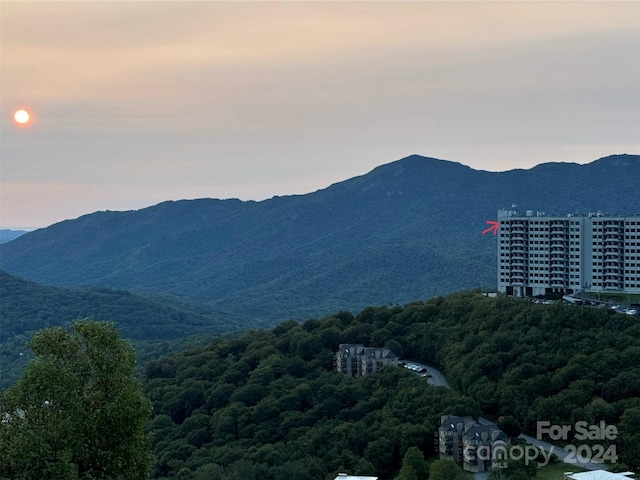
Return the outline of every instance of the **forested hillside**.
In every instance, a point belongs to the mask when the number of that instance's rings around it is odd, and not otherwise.
[[[357,311],[368,306],[402,303],[483,285],[486,289],[496,285],[496,238],[481,235],[487,220],[495,219],[497,209],[517,204],[521,207],[555,213],[597,211],[640,214],[637,180],[640,176],[640,157],[632,155],[611,156],[585,165],[556,163],[544,164],[531,169],[502,172],[477,171],[461,164],[414,155],[379,167],[365,175],[341,182],[311,194],[273,198],[262,202],[208,199],[168,202],[137,211],[95,213],[26,234],[0,248],[2,269],[31,280],[66,287],[102,287],[185,296],[219,310],[273,323],[292,318],[302,320],[344,309]]]
[[[173,339],[202,332],[215,333],[226,333],[247,328],[247,319],[235,314],[226,314],[172,298],[158,297],[144,297],[127,292],[101,288],[83,289],[66,289],[36,284],[0,271],[0,387],[6,387],[18,376],[28,359],[25,343],[31,333],[51,326],[67,326],[74,319],[86,318],[112,321],[125,338],[132,340],[156,341]]]
[[[540,305],[506,297],[490,298],[468,292],[400,306],[366,308],[356,316],[346,312],[300,323],[289,321],[267,331],[251,331],[236,338],[154,360],[145,365],[144,387],[155,408],[150,430],[155,434],[156,478],[197,479],[333,479],[337,470],[393,478],[408,447],[417,446],[427,458],[433,454],[433,434],[443,413],[490,416],[512,415],[527,431],[535,433],[535,422],[545,420],[557,425],[579,422],[616,424],[620,434],[618,453],[628,467],[640,468],[640,324],[635,317],[585,307],[558,305]],[[453,389],[434,387],[403,369],[390,367],[377,374],[366,378],[347,378],[333,371],[333,355],[340,343],[361,343],[372,346],[387,345],[406,358],[436,363],[444,370]]]

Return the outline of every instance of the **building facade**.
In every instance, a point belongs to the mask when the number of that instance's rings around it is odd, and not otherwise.
[[[463,435],[467,430],[476,424],[475,420],[469,416],[460,416],[446,415],[441,417],[441,423],[437,432],[438,437],[437,442],[439,457],[440,459],[449,460],[458,463],[463,462]]]
[[[462,465],[464,470],[476,473],[489,471],[495,463],[507,459],[506,446],[510,441],[509,437],[505,434],[495,425],[472,425],[463,435],[462,441],[463,447],[463,454]]]
[[[443,415],[441,419],[441,423],[437,432],[437,450],[440,458],[458,463],[464,470],[475,473],[488,471],[498,462],[505,458],[506,448],[510,441],[509,437],[505,434],[495,425],[481,425],[469,416],[463,416]]]
[[[640,216],[614,216],[595,213],[576,215],[552,216],[528,210],[523,215],[513,208],[506,210],[498,210],[498,291],[508,295],[523,296],[533,296],[557,293],[574,293],[578,291],[640,293]]]
[[[335,366],[336,370],[350,376],[356,377],[374,373],[378,369],[384,365],[398,366],[398,357],[389,348],[367,347],[361,344],[340,344],[335,357]]]

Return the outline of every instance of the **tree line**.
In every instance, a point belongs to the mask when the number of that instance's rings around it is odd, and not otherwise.
[[[146,365],[143,388],[155,406],[150,431],[155,433],[156,478],[189,478],[199,471],[216,471],[217,478],[236,478],[234,471],[242,466],[244,478],[329,478],[338,470],[374,473],[389,479],[401,468],[403,456],[410,447],[416,447],[428,458],[434,455],[433,434],[443,413],[513,419],[527,432],[535,434],[536,421],[564,424],[608,422],[619,428],[620,461],[633,468],[639,468],[640,376],[640,326],[635,318],[596,309],[561,305],[540,305],[508,297],[488,298],[471,291],[402,306],[370,307],[353,316],[349,311],[301,323],[290,321],[269,330],[247,332],[234,339],[153,360]],[[372,346],[388,346],[403,357],[441,366],[454,389],[433,388],[402,369],[385,369],[377,376],[350,379],[333,371],[333,357],[340,343],[360,343]]]
[[[155,457],[150,476],[157,479],[288,480],[333,479],[339,471],[399,480],[438,480],[441,470],[454,479],[460,473],[447,463],[435,462],[434,435],[443,414],[486,416],[510,425],[510,430],[535,434],[537,421],[572,425],[579,421],[616,425],[620,467],[640,469],[640,325],[635,318],[598,309],[561,305],[540,305],[508,297],[487,298],[475,292],[464,292],[400,306],[368,307],[356,315],[345,311],[317,319],[284,322],[272,329],[248,331],[231,338],[220,338],[148,361],[140,378],[142,391],[154,407],[146,429],[152,440],[150,449]],[[435,387],[403,368],[385,367],[375,374],[355,379],[334,371],[333,358],[340,343],[360,343],[370,346],[386,346],[404,358],[436,365],[443,370],[453,388]]]

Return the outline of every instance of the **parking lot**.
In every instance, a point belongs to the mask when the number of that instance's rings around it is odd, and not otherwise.
[[[444,376],[441,372],[434,368],[417,362],[406,360],[402,360],[400,365],[426,380],[430,384],[436,386],[443,386],[447,387],[449,386]]]

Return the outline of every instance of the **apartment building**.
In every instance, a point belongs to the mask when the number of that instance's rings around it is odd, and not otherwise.
[[[468,429],[477,424],[473,418],[469,416],[462,416],[445,415],[441,417],[441,424],[438,429],[437,434],[437,446],[440,459],[449,460],[458,463],[463,461],[463,435]]]
[[[437,432],[437,449],[440,459],[446,459],[460,464],[464,470],[471,472],[487,472],[492,468],[495,461],[502,458],[498,451],[504,452],[505,447],[510,441],[509,437],[505,434],[495,425],[481,425],[469,416],[443,415],[441,419],[441,423]]]
[[[523,296],[534,296],[555,293],[574,293],[578,291],[640,293],[640,216],[618,216],[595,213],[556,216],[528,210],[522,214],[514,207],[506,210],[498,210],[498,291],[508,295]]]
[[[493,466],[495,461],[506,458],[506,446],[510,441],[509,437],[494,425],[473,425],[464,434],[462,439],[463,447],[463,461],[462,465],[464,470],[476,473],[489,471]]]
[[[389,348],[367,347],[361,344],[340,344],[334,360],[336,370],[341,372],[349,376],[357,377],[373,373],[384,365],[398,366],[398,357]]]

